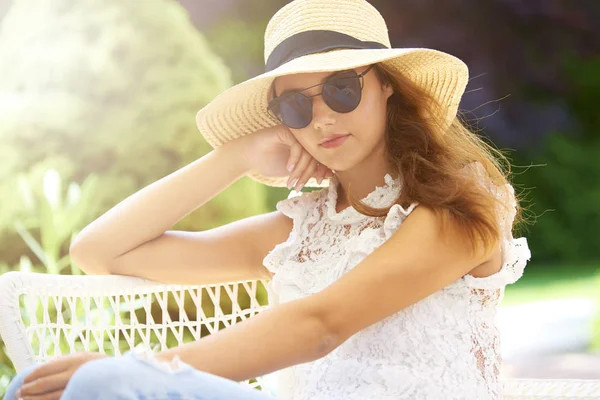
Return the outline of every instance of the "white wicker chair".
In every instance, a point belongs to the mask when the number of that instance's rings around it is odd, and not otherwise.
[[[47,361],[59,355],[83,351],[98,351],[109,354],[118,355],[137,346],[152,347],[161,350],[195,340],[259,313],[267,308],[266,281],[249,281],[203,286],[166,285],[138,278],[119,276],[63,276],[17,272],[10,272],[0,276],[0,334],[6,345],[8,354],[18,371],[32,364]],[[504,399],[600,399],[600,380],[550,380],[506,379]],[[267,388],[260,386],[263,380],[258,377],[241,383],[268,392]]]

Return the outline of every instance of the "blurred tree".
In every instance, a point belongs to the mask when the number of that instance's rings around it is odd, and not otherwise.
[[[196,111],[231,84],[230,71],[216,54],[212,52],[205,38],[195,30],[183,8],[171,0],[148,0],[141,7],[138,3],[114,0],[16,0],[3,21],[0,33],[0,154],[3,162],[0,166],[0,240],[3,244],[2,258],[14,264],[24,249],[16,234],[9,230],[14,220],[23,210],[23,204],[17,200],[17,173],[37,175],[49,168],[56,168],[63,178],[70,181],[81,182],[91,173],[99,174],[100,210],[104,211],[133,192],[199,157],[210,149],[197,130],[194,119]],[[220,225],[228,221],[265,211],[263,186],[244,178],[221,196],[177,225],[182,229],[200,229]],[[241,191],[245,194],[245,204],[233,208],[222,197],[231,196],[239,200]]]

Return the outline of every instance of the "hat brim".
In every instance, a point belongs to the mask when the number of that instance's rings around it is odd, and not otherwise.
[[[225,90],[197,113],[196,122],[201,133],[209,144],[215,149],[230,141],[264,128],[280,124],[267,110],[269,89],[275,78],[285,75],[316,72],[326,72],[353,68],[376,63],[384,63],[392,69],[407,77],[431,94],[447,112],[447,120],[452,121],[456,116],[459,103],[468,81],[468,67],[459,59],[446,53],[431,49],[415,48],[405,49],[345,49],[308,55],[297,58],[273,70],[252,78]],[[286,187],[287,177],[269,177],[256,173],[250,173],[251,178],[267,185],[277,187]],[[320,187],[327,186],[327,180],[318,185],[315,179],[310,179],[304,187]]]

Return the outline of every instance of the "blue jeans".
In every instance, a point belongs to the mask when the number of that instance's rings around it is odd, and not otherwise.
[[[197,370],[185,363],[182,368],[172,372],[164,370],[132,353],[129,352],[120,357],[113,357],[95,360],[86,363],[73,374],[61,398],[63,400],[178,400],[277,400],[276,398],[258,390],[243,386],[238,382]],[[25,377],[38,366],[33,365],[23,370],[11,382],[3,400],[15,400],[14,394],[22,384]]]

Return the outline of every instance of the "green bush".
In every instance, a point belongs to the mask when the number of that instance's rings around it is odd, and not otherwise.
[[[13,270],[53,274],[68,273],[77,275],[82,273],[78,267],[72,264],[69,254],[66,254],[72,239],[90,212],[94,212],[98,190],[96,175],[91,175],[80,185],[72,181],[65,187],[64,182],[56,170],[47,170],[43,175],[42,181],[32,180],[24,175],[18,177],[19,188],[18,195],[26,211],[20,217],[14,221],[15,230],[34,257],[33,261],[26,255],[22,255],[18,264],[13,266],[5,262],[0,263],[0,275]],[[0,396],[4,394],[9,383],[16,373],[13,365],[8,356],[4,342],[0,338]],[[55,310],[48,309],[51,316]],[[39,347],[39,342],[34,344]],[[85,312],[81,308],[80,313]]]
[[[116,0],[16,0],[4,19],[0,35],[0,59],[11,61],[0,63],[0,155],[0,198],[4,199],[0,212],[0,241],[4,244],[0,258],[14,264],[26,249],[13,229],[14,220],[26,211],[19,200],[17,175],[23,173],[36,180],[47,169],[56,169],[65,180],[83,182],[91,173],[98,174],[98,213],[89,215],[87,222],[137,190],[191,162],[211,150],[198,131],[194,119],[197,111],[231,84],[230,72],[220,58],[213,53],[203,35],[196,31],[183,8],[174,1],[152,0],[141,3]],[[266,188],[248,179],[244,179],[234,185],[217,200],[210,203],[178,224],[179,229],[197,230],[220,225],[226,222],[266,211]],[[241,199],[241,193],[250,195],[242,205],[231,208],[231,202],[222,198]]]
[[[583,60],[567,56],[564,67],[566,79],[564,101],[574,122],[573,132],[554,132],[547,136],[539,149],[522,152],[514,158],[514,164],[522,166],[535,165],[523,172],[517,167],[514,179],[516,190],[525,189],[527,193],[525,206],[529,208],[525,215],[533,223],[527,233],[533,256],[536,262],[565,263],[600,260],[600,249],[598,243],[598,238],[600,231],[600,114],[597,109],[600,99],[600,56],[593,59]]]
[[[591,138],[585,141],[578,141],[561,134],[554,134],[548,137],[541,152],[530,159],[532,164],[537,165],[522,172],[516,168],[514,179],[516,190],[526,189],[525,216],[532,223],[526,235],[536,262],[550,263],[595,261],[599,259],[598,234],[600,227],[600,165],[599,159],[600,138]],[[518,160],[516,164],[522,165]]]

